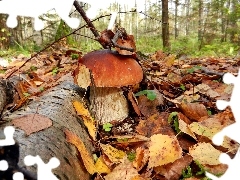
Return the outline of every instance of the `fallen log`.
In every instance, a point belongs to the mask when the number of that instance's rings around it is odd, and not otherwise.
[[[11,113],[5,112],[3,114],[2,120],[7,122],[1,125],[1,131],[5,126],[12,125],[11,121],[28,114],[38,114],[46,116],[52,120],[52,126],[46,129],[34,133],[27,136],[23,130],[16,128],[14,135],[15,140],[19,143],[20,151],[19,164],[20,168],[24,166],[23,160],[25,156],[30,155],[34,156],[39,155],[45,163],[48,163],[51,158],[56,156],[60,161],[60,166],[53,170],[53,172],[60,180],[80,180],[78,179],[86,180],[90,179],[90,175],[86,170],[76,148],[70,143],[66,142],[65,135],[63,130],[66,129],[76,134],[84,143],[90,154],[94,149],[87,132],[80,118],[76,113],[72,103],[73,100],[83,101],[84,94],[83,90],[73,83],[72,78],[67,81],[65,81],[60,84],[41,96],[38,100],[33,100],[29,102],[21,108]],[[6,104],[7,100],[3,99],[7,92],[3,81],[1,81],[0,88],[0,108]],[[26,170],[36,173],[36,166],[26,166]]]

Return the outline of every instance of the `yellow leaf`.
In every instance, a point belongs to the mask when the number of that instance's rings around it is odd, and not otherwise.
[[[192,156],[194,160],[196,160],[201,164],[216,165],[220,164],[219,159],[219,155],[220,157],[221,152],[213,147],[211,144],[207,143],[199,143],[193,146],[194,147],[189,148],[189,152],[191,156]]]
[[[197,140],[196,136],[195,135],[191,130],[189,127],[189,125],[183,121],[184,120],[179,119],[179,129],[183,132],[191,136],[192,137],[196,140]]]
[[[149,159],[148,168],[156,167],[159,166],[167,164],[173,162],[178,159],[182,157],[182,150],[180,146],[176,137],[172,137],[167,135],[158,134],[154,134],[156,135],[151,136],[151,140],[149,150]]]
[[[93,139],[94,140],[96,140],[96,134],[97,128],[96,128],[94,119],[93,119],[88,110],[89,109],[86,109],[82,103],[78,101],[73,101],[73,105],[75,109],[77,112],[77,114],[81,116],[84,122],[84,124],[87,128],[90,135]]]
[[[170,55],[166,57],[165,58],[166,66],[169,67],[171,67],[174,63],[175,59],[175,55]]]
[[[105,164],[102,156],[100,156],[95,164],[96,170],[97,168],[98,173],[107,173],[107,174],[111,172],[111,171],[106,164]]]
[[[112,145],[107,145],[101,144],[100,145],[103,151],[108,157],[112,162],[117,163],[122,161],[120,160],[122,160],[125,155],[126,157],[126,153],[111,146]]]
[[[220,121],[218,121],[217,117],[212,117],[214,118],[209,118],[203,121],[199,122],[194,122],[189,125],[189,127],[191,130],[193,132],[199,135],[204,136],[211,140],[212,140],[213,136],[224,128],[225,125],[223,126]],[[221,146],[226,148],[232,152],[236,152],[234,151],[237,150],[239,145],[237,144],[239,143],[231,143],[233,142],[230,138],[226,137],[224,137],[224,140]]]
[[[93,173],[97,172],[92,155],[89,153],[84,144],[79,137],[75,134],[66,129],[64,131],[65,135],[66,133],[66,138],[67,142],[68,142],[74,145],[78,150],[80,154],[83,161],[84,165],[86,169],[90,174],[95,174]]]
[[[91,116],[89,112],[84,106],[82,103],[76,100],[74,102],[73,100],[73,105],[78,115],[83,116],[87,116],[87,117]]]

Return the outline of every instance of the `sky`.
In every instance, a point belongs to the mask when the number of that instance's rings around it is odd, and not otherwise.
[[[106,0],[98,1],[98,3],[96,3],[96,0],[81,0],[82,2],[89,3],[91,6],[91,8],[86,12],[88,17],[91,19],[94,19],[97,15],[98,10],[108,8],[111,2],[112,3],[117,2],[121,5],[128,5],[129,8],[133,8],[135,5],[135,0]],[[145,0],[136,0],[137,2],[137,10],[139,11],[143,11],[145,6]],[[147,0],[151,2],[156,2],[156,0]]]

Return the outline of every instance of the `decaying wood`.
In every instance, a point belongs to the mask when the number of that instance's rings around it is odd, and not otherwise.
[[[52,157],[57,157],[60,161],[60,166],[53,170],[53,171],[59,179],[66,180],[77,180],[82,179],[86,180],[90,179],[90,174],[86,171],[82,161],[75,147],[67,142],[66,143],[65,135],[63,131],[65,128],[76,134],[84,143],[90,154],[93,150],[93,147],[90,141],[85,127],[82,123],[80,118],[78,117],[72,104],[73,100],[83,101],[84,92],[77,86],[73,84],[73,79],[65,81],[37,99],[31,101],[23,107],[12,113],[5,113],[2,119],[9,122],[4,124],[1,128],[8,125],[11,125],[11,120],[24,115],[36,113],[46,116],[52,120],[53,124],[52,126],[39,132],[34,133],[28,136],[27,137],[23,130],[16,128],[14,135],[15,140],[20,144],[20,154],[19,165],[20,167],[24,166],[23,160],[25,156],[30,155],[34,156],[39,155],[46,164]],[[36,172],[36,167],[29,166],[25,168],[32,172]],[[0,85],[2,95],[5,92],[3,88]]]

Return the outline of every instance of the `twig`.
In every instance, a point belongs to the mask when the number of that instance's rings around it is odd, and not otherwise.
[[[114,46],[119,48],[123,50],[128,50],[126,51],[134,52],[134,48],[128,48],[117,44],[117,41],[118,39],[124,37],[122,38],[127,37],[127,34],[125,29],[124,28],[120,28],[118,29],[117,30],[112,40],[112,42]]]
[[[205,74],[212,75],[217,75],[222,77],[225,73],[224,72],[220,72],[212,71],[208,69],[205,67],[201,67],[201,69]]]
[[[44,51],[56,43],[65,38],[73,34],[79,30],[85,27],[87,27],[87,24],[86,24],[82,26],[68,34],[62,37],[48,45],[39,51],[28,59],[18,68],[10,73],[8,76],[4,77],[4,79],[8,79],[10,77],[16,72],[20,70],[24,65],[35,57],[37,57],[40,53]],[[93,22],[99,20],[100,18],[109,16],[112,14],[108,15],[101,16],[93,20],[90,21]]]
[[[80,14],[87,24],[90,29],[94,35],[97,40],[98,38],[99,40],[100,36],[98,32],[92,22],[86,15],[85,11],[83,9],[79,4],[77,1],[74,1],[73,5],[74,5],[76,9]],[[104,46],[106,45],[102,45]],[[103,47],[105,48],[107,47]]]

